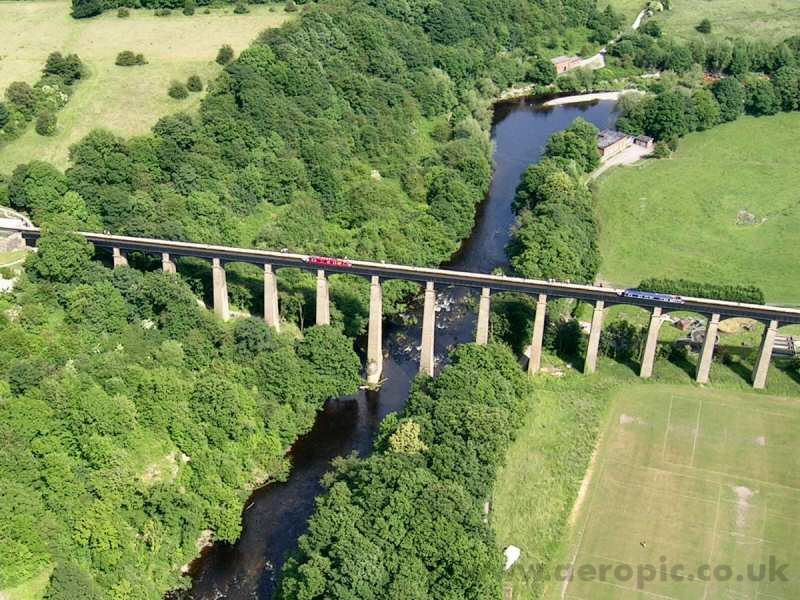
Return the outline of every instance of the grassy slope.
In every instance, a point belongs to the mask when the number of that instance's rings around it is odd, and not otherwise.
[[[501,547],[512,543],[522,549],[522,559],[506,576],[516,598],[562,598],[562,584],[543,579],[541,573],[552,574],[556,565],[569,563],[578,551],[578,563],[610,562],[587,554],[592,553],[615,560],[658,564],[659,554],[666,554],[672,564],[683,561],[688,565],[715,547],[714,563],[739,565],[743,558],[757,562],[769,554],[791,554],[800,489],[797,477],[797,436],[792,433],[800,423],[796,376],[772,368],[768,394],[752,392],[738,371],[715,363],[712,370],[713,388],[692,385],[683,367],[659,359],[652,382],[641,382],[627,366],[602,358],[598,375],[589,378],[569,371],[563,379],[539,378],[535,404],[509,454],[495,486],[492,519]],[[743,485],[758,493],[751,501],[754,516],[771,535],[754,535],[772,543],[752,546],[731,541],[721,526],[716,536],[701,527],[707,515],[697,511],[722,497],[720,521],[730,524],[732,486]],[[566,599],[641,598],[642,594],[596,583],[573,582]],[[604,421],[608,425],[592,468],[593,476],[570,526],[564,529],[588,465],[595,436]],[[649,589],[668,598],[697,598],[694,587],[673,586]],[[672,398],[678,398],[668,438],[668,464],[662,459],[667,411]],[[691,451],[698,408],[701,402],[710,409],[703,413],[693,460]],[[711,588],[708,598],[721,598],[748,590]],[[684,502],[685,482],[692,481],[699,502]],[[797,597],[797,579],[790,590],[770,589],[777,598]],[[766,519],[765,498],[769,497],[774,518]],[[697,528],[704,532],[702,552],[698,554]],[[658,489],[656,494],[646,493],[644,482]],[[788,555],[784,559],[796,563],[797,555]],[[695,522],[695,530],[684,526],[687,521]],[[762,447],[757,439],[762,435],[767,441]],[[647,551],[638,543],[645,538]]]
[[[69,16],[69,2],[59,0],[36,2],[0,2],[0,90],[4,90],[12,81],[23,80],[34,84],[48,55],[51,51],[76,52],[89,67],[90,78],[78,84],[75,94],[58,114],[58,131],[53,138],[39,137],[31,126],[19,139],[0,149],[0,172],[10,172],[17,164],[34,159],[50,160],[60,167],[66,167],[68,148],[94,128],[104,127],[126,137],[147,133],[159,117],[178,110],[192,110],[198,105],[202,94],[191,94],[188,99],[180,101],[169,98],[165,92],[172,79],[184,80],[196,72],[206,83],[222,69],[214,61],[218,47],[229,42],[237,52],[245,48],[262,30],[279,25],[289,18],[280,7],[270,13],[268,5],[253,5],[248,15],[234,15],[231,8],[215,9],[207,16],[200,9],[192,18],[175,11],[168,17],[155,17],[151,10],[134,10],[128,19],[119,19],[112,10],[95,19],[75,20]],[[150,64],[136,67],[118,67],[114,65],[116,54],[125,49],[143,53]]]
[[[667,34],[687,39],[700,35],[694,29],[701,19],[707,18],[711,19],[714,34],[727,37],[742,36],[777,41],[796,34],[800,25],[800,4],[795,0],[752,0],[745,2],[741,0],[672,0],[672,10],[658,14],[656,18],[663,26]]]
[[[598,182],[598,208],[602,229],[600,244],[603,258],[600,279],[622,285],[634,285],[647,276],[683,277],[724,283],[741,281],[761,286],[770,302],[800,305],[800,278],[795,277],[797,261],[797,232],[800,225],[800,171],[795,167],[800,161],[800,146],[796,142],[800,133],[800,114],[793,113],[759,119],[749,118],[685,137],[672,160],[646,162],[636,167],[613,170]],[[755,225],[739,225],[736,218],[743,209],[765,222]]]

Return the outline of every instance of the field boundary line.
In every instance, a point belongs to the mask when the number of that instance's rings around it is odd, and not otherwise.
[[[618,487],[637,487],[643,490],[654,494],[660,491],[667,491],[665,490],[661,490],[655,486],[649,485],[643,483],[635,482],[624,483],[616,480],[612,480],[607,482]],[[669,495],[673,497],[677,497],[709,503],[714,503],[715,499],[701,497],[688,494],[670,492]],[[729,502],[735,505],[735,502],[726,500],[723,502]]]
[[[585,505],[586,515],[576,541],[574,552],[570,558],[569,565],[570,571],[574,568],[574,564],[581,549],[585,532],[592,517],[593,513],[592,509],[596,495],[596,490],[591,490],[592,492],[590,497]],[[604,459],[600,464],[598,470],[590,475],[592,479],[595,475],[599,477],[601,482],[607,464]],[[562,585],[561,593],[560,595],[562,600],[566,600],[566,595],[570,581],[565,580]],[[599,453],[601,447],[601,443],[607,431],[604,431],[598,438],[595,451]],[[588,485],[586,490],[588,491],[592,485]]]
[[[647,596],[655,598],[659,598],[663,600],[679,600],[674,597],[638,589],[634,587],[628,587],[613,583],[605,581],[599,581],[595,582],[606,586],[607,585],[630,592],[638,593]]]
[[[722,493],[722,486],[721,482],[718,486],[718,495],[717,506],[711,543],[711,550],[709,554],[708,564],[711,565],[714,554],[714,550],[717,543],[717,531],[719,518]],[[704,588],[703,600],[707,598],[708,594],[709,582],[706,580]]]
[[[701,472],[722,476],[728,479],[739,480],[745,480],[763,485],[789,490],[793,492],[800,493],[800,488],[797,488],[783,484],[761,480],[745,475],[738,475],[720,471],[698,467],[690,467],[684,464],[665,461],[667,465],[683,468],[689,468]],[[650,465],[638,465],[610,459],[608,462],[612,462],[626,466],[638,466],[674,475],[679,477],[683,477],[700,481],[707,481],[699,477],[690,475]]]
[[[701,472],[722,476],[728,479],[737,480],[745,480],[765,486],[772,486],[789,490],[800,493],[800,488],[797,488],[783,484],[774,482],[770,482],[762,480],[745,475],[739,475],[717,470],[698,467],[688,467]],[[668,461],[667,464],[679,467],[686,467],[688,466],[680,463],[673,463]]]
[[[692,448],[689,467],[694,468],[694,461],[696,452],[697,442],[699,435],[700,425],[703,402],[701,397],[698,402],[699,402],[693,440]]]
[[[670,401],[668,411],[666,428],[665,429],[663,446],[662,451],[662,461],[666,462],[666,452],[671,424],[671,414],[673,406],[674,396],[670,395]]]

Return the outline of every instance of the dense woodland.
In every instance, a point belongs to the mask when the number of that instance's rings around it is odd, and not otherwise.
[[[186,261],[179,264],[180,278],[162,274],[144,257],[130,257],[137,269],[107,269],[84,242],[66,232],[74,227],[185,240],[252,245],[435,266],[448,258],[468,232],[490,181],[489,101],[511,83],[553,77],[536,54],[541,46],[570,32],[604,39],[612,17],[587,0],[519,0],[356,3],[336,0],[315,5],[297,21],[262,35],[212,82],[197,116],[177,115],[162,118],[148,136],[125,140],[97,130],[71,149],[71,166],[64,174],[43,161],[19,166],[0,186],[0,202],[28,212],[47,231],[13,294],[0,299],[0,491],[0,590],[51,571],[48,600],[160,598],[166,589],[185,584],[179,568],[198,552],[198,539],[236,539],[244,497],[253,486],[286,475],[285,450],[308,426],[325,398],[353,392],[359,381],[359,365],[349,336],[363,331],[364,299],[359,281],[333,281],[334,327],[309,328],[303,275],[287,272],[280,281],[284,318],[303,329],[302,334],[276,335],[254,318],[223,325],[197,303],[209,288],[207,266]],[[458,516],[451,539],[478,544],[473,554],[484,568],[474,590],[495,589],[497,558],[490,534],[471,508],[485,495],[502,448],[517,392],[497,382],[496,407],[476,396],[450,415],[472,414],[487,434],[499,436],[492,455],[464,462],[463,451],[476,449],[469,430],[455,447],[446,420],[424,427],[425,397],[446,398],[449,379],[420,385],[408,415],[418,415],[431,463],[401,452],[399,467],[417,469],[426,482],[440,479]],[[511,357],[496,349],[466,355],[453,373],[476,371],[487,383],[506,370],[508,382],[519,375]],[[245,269],[229,266],[233,304],[246,309],[259,303]],[[480,478],[443,471],[439,463],[490,467]],[[406,295],[408,287],[386,286],[389,305]],[[440,573],[436,585],[456,586]],[[497,419],[498,428],[484,427],[484,419]],[[407,564],[420,571],[421,559]]]
[[[530,404],[531,385],[510,350],[498,345],[480,346],[466,345],[455,350],[451,362],[435,380],[417,380],[404,412],[387,416],[376,441],[376,452],[367,459],[341,459],[326,479],[328,493],[319,499],[307,533],[300,538],[299,550],[285,567],[280,596],[285,599],[396,599],[423,600],[438,598],[484,600],[501,596],[501,563],[491,527],[483,519],[482,506],[489,499],[497,471]]]

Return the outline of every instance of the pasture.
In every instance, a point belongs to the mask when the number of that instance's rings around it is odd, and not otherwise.
[[[511,451],[497,484],[492,518],[501,545],[514,544],[522,548],[522,559],[506,576],[515,598],[540,598],[568,600],[639,599],[688,600],[705,599],[780,600],[800,597],[800,550],[795,542],[800,532],[800,448],[800,404],[795,396],[772,396],[753,392],[702,388],[686,385],[629,382],[624,386],[602,377],[594,381],[568,376],[564,381],[547,383]],[[606,425],[583,487],[573,463],[588,464],[585,439],[593,427],[585,415],[599,415],[607,405]],[[757,576],[773,555],[778,564],[789,563],[788,581],[753,581],[747,567]],[[682,565],[683,580],[660,576],[661,565]],[[731,567],[730,580],[724,567],[710,582],[699,568],[706,564]],[[640,564],[644,580],[649,577],[646,565],[653,565],[659,574],[653,581],[636,581]],[[572,438],[572,449],[555,462],[553,450],[570,448],[565,438]],[[556,565],[575,565],[571,577],[565,578]],[[622,565],[631,565],[634,574],[630,578]]]
[[[703,18],[708,18],[712,23],[712,34],[724,37],[747,37],[777,42],[796,34],[800,25],[800,5],[794,0],[753,0],[746,2],[739,0],[672,0],[672,9],[659,14],[655,17],[663,27],[666,34],[686,39],[702,35],[694,29]],[[629,0],[622,0],[623,4]]]
[[[0,2],[0,91],[14,81],[25,81],[31,84],[37,81],[48,54],[54,51],[78,54],[89,70],[89,77],[77,84],[73,97],[58,114],[58,129],[53,137],[44,138],[36,134],[32,126],[19,138],[0,149],[0,172],[9,173],[17,164],[35,159],[50,161],[62,168],[67,165],[69,147],[95,128],[106,128],[125,137],[147,133],[159,117],[179,110],[188,111],[195,110],[204,93],[192,93],[186,100],[176,100],[167,96],[167,88],[171,80],[185,81],[192,74],[200,75],[205,85],[221,71],[214,59],[221,44],[230,44],[238,55],[263,30],[278,26],[290,18],[279,5],[250,5],[251,13],[234,15],[232,6],[211,9],[211,14],[204,14],[200,7],[194,16],[184,16],[179,9],[165,17],[155,17],[152,10],[132,10],[129,18],[118,18],[113,10],[95,18],[76,20],[69,16],[70,2],[62,0],[33,2]],[[114,64],[117,55],[122,49],[144,54],[148,64],[142,66],[120,67]]]
[[[752,283],[762,288],[769,303],[800,305],[800,279],[797,275],[797,232],[800,228],[800,173],[795,166],[800,163],[800,113],[785,113],[764,118],[745,117],[705,132],[691,134],[681,140],[678,150],[670,160],[647,160],[635,166],[613,169],[597,181],[597,212],[601,225],[600,248],[603,259],[598,279],[622,286],[633,286],[646,277],[680,278],[721,283]]]

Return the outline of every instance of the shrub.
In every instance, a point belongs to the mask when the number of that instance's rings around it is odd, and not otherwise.
[[[51,136],[55,133],[57,124],[57,119],[54,113],[50,111],[43,111],[38,117],[35,125],[35,129],[38,134],[44,136]]]
[[[217,54],[216,62],[221,65],[226,65],[232,61],[234,56],[234,52],[231,46],[226,44],[221,46]]]
[[[43,72],[48,75],[54,75],[60,77],[66,85],[70,85],[75,81],[80,79],[83,73],[83,65],[77,54],[71,54],[65,57],[59,52],[53,52],[48,57]]]
[[[6,125],[9,120],[10,116],[8,109],[4,103],[0,101],[0,130]]]
[[[171,15],[171,10],[167,8],[166,8],[155,9],[154,14],[156,16],[167,16]]]
[[[654,147],[652,157],[659,159],[669,158],[671,155],[671,151],[668,144],[665,142],[656,142]]]
[[[103,10],[103,5],[102,0],[72,0],[72,9],[71,14],[75,19],[91,17],[100,14]]]
[[[169,96],[175,99],[185,99],[188,95],[188,91],[186,86],[182,83],[177,81],[173,81],[170,85],[168,91]]]
[[[285,12],[296,12],[298,9],[297,5],[295,4],[294,0],[288,0],[285,6]]]
[[[188,78],[186,86],[189,91],[194,92],[198,92],[202,91],[203,87],[202,81],[199,76],[195,74],[196,75],[192,75]]]
[[[34,90],[30,85],[25,82],[12,82],[6,90],[5,94],[8,101],[14,105],[28,118],[30,118],[36,106],[36,95]]]
[[[191,16],[195,14],[196,4],[194,0],[185,0],[183,10],[183,14],[187,16]]]
[[[235,5],[233,13],[237,14],[245,14],[250,12],[248,8],[245,4],[240,2]]]
[[[117,17],[120,18],[128,18],[130,15],[130,11],[128,8],[124,7],[120,7],[117,12]]]
[[[135,53],[129,50],[126,50],[119,53],[116,59],[115,64],[119,66],[134,66],[147,64],[142,53]]]
[[[706,34],[711,33],[712,29],[712,25],[710,20],[707,18],[705,18],[695,27],[698,32]]]

